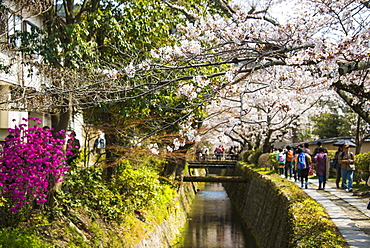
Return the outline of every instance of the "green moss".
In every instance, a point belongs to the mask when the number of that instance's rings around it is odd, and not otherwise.
[[[4,247],[4,248],[8,247],[17,248],[43,248],[52,247],[37,236],[33,230],[27,229],[14,228],[14,229],[7,228],[0,231],[0,247]]]
[[[290,202],[290,206],[289,213],[292,217],[292,227],[293,235],[290,244],[293,248],[297,246],[302,247],[348,247],[347,243],[338,230],[334,223],[330,219],[328,214],[322,206],[310,197],[294,183],[280,178],[276,175],[274,175],[269,177],[278,187],[281,192],[287,196]]]

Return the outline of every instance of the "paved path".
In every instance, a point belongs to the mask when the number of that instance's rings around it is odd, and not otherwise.
[[[334,183],[330,182],[327,185],[325,190],[317,190],[318,186],[318,179],[309,179],[309,184],[308,189],[302,189],[324,207],[335,224],[343,236],[347,241],[350,247],[363,247],[370,248],[370,210],[367,210],[367,204],[369,200],[369,197],[356,196],[356,192],[352,193],[346,192],[345,190],[337,189]],[[296,184],[300,186],[300,182]]]

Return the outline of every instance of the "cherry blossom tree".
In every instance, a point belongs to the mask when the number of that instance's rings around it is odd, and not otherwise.
[[[251,125],[250,120],[255,120],[259,116],[260,123],[253,130],[263,132],[255,136],[270,142],[274,132],[280,128],[285,129],[296,119],[295,115],[306,113],[320,99],[340,97],[357,113],[366,121],[370,123],[368,95],[368,24],[369,6],[366,2],[343,0],[339,1],[323,0],[283,1],[233,1],[217,0],[220,12],[204,7],[184,6],[167,1],[164,2],[173,9],[182,13],[187,21],[178,24],[170,39],[174,42],[150,51],[147,56],[130,54],[130,59],[118,59],[114,65],[106,65],[104,70],[89,71],[89,74],[69,73],[63,74],[64,82],[69,82],[68,87],[49,88],[44,90],[45,96],[51,93],[56,97],[53,101],[45,101],[47,107],[91,106],[109,102],[123,102],[157,92],[176,88],[179,97],[183,96],[192,108],[188,112],[184,106],[178,110],[186,113],[180,120],[192,120],[194,128],[201,122],[201,118],[189,118],[192,110],[202,108],[212,101],[223,101],[235,98],[235,94],[239,97],[238,115],[229,113],[231,119],[239,118],[241,124]],[[58,98],[74,100],[68,104],[54,100]],[[32,94],[27,98],[29,102],[40,94]],[[231,92],[233,88],[240,91],[235,93]],[[271,123],[276,125],[271,126],[268,118],[272,118]],[[275,113],[269,109],[281,110]],[[181,121],[171,121],[177,125]],[[115,55],[120,57],[119,50]]]
[[[356,112],[364,119],[368,121],[368,84],[367,72],[368,64],[366,60],[368,48],[368,4],[358,1],[301,1],[290,4],[293,10],[280,20],[275,8],[291,2],[283,1],[269,1],[269,6],[258,11],[256,6],[242,6],[243,2],[231,1],[227,6],[230,11],[227,19],[221,16],[203,14],[196,17],[194,21],[178,26],[179,35],[179,45],[161,48],[152,52],[153,58],[163,62],[154,65],[157,70],[179,70],[189,68],[217,67],[220,71],[210,74],[203,74],[202,78],[213,88],[216,93],[214,97],[225,89],[235,87],[239,89],[249,88],[254,80],[249,78],[257,77],[256,83],[271,86],[270,94],[257,89],[247,98],[251,101],[257,102],[255,115],[249,114],[254,119],[274,106],[286,113],[290,107],[297,116],[306,111],[317,99],[330,97],[334,98],[339,96]],[[193,83],[185,83],[181,93],[187,95],[189,99],[197,98],[203,89],[199,84],[198,77],[193,77]],[[293,113],[289,121],[280,123],[282,129],[296,118]],[[279,98],[286,101],[290,97],[289,104],[274,100],[274,96],[284,96]],[[292,92],[281,94],[282,89],[292,87]],[[262,127],[253,130],[262,130],[267,136],[272,135]],[[191,80],[191,77],[183,77],[176,80]],[[269,68],[273,68],[274,73],[266,73]],[[305,108],[299,107],[301,103],[306,103]],[[248,110],[240,107],[241,112]],[[231,118],[236,118],[235,114],[231,114]],[[223,108],[223,113],[230,112]],[[214,125],[222,125],[221,121]],[[270,112],[273,117],[278,115]],[[263,93],[269,97],[263,98]],[[228,123],[227,117],[223,122]],[[264,104],[258,106],[259,101]],[[233,107],[227,104],[229,109]]]
[[[291,133],[292,124],[298,121],[301,122],[306,118],[313,113],[324,110],[318,103],[330,100],[333,94],[325,88],[316,87],[314,92],[312,90],[311,83],[312,77],[309,73],[293,67],[288,68],[291,74],[298,75],[292,80],[286,78],[284,74],[281,74],[283,70],[279,67],[270,68],[251,75],[241,83],[223,91],[220,95],[220,101],[216,101],[206,109],[211,114],[206,119],[203,126],[212,129],[220,130],[233,141],[238,143],[243,147],[254,148],[262,147],[264,152],[268,152],[275,141],[284,134]],[[296,81],[306,81],[297,85]]]

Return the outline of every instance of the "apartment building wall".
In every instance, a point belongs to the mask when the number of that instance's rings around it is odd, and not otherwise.
[[[0,71],[0,140],[4,139],[8,134],[8,128],[12,128],[16,125],[24,123],[21,119],[31,117],[37,118],[42,121],[41,126],[52,126],[51,117],[51,113],[46,111],[42,112],[31,112],[27,105],[29,100],[20,95],[14,96],[13,89],[21,89],[25,91],[39,91],[42,84],[48,85],[48,79],[39,73],[36,68],[32,68],[24,62],[34,61],[35,62],[40,62],[41,58],[39,55],[30,56],[26,57],[16,49],[20,44],[19,39],[12,42],[10,38],[18,31],[30,31],[32,26],[42,29],[43,25],[42,14],[28,12],[23,8],[16,5],[17,1],[12,1],[6,0],[1,2],[8,8],[0,14],[0,65],[11,65],[8,71]],[[73,116],[73,122],[69,125],[69,129],[76,131],[79,139],[83,140],[82,131],[78,130],[82,128],[83,122],[82,115]],[[32,120],[29,124],[34,125],[35,124]]]

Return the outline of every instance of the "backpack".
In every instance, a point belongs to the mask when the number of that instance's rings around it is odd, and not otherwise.
[[[351,152],[349,152],[350,157],[353,161],[353,153]],[[341,158],[342,160],[345,154],[345,152],[342,152],[341,154]]]
[[[290,162],[291,161],[293,160],[293,152],[289,150],[290,151],[287,151],[286,155],[287,153],[286,160]]]
[[[278,158],[278,162],[284,162],[284,157],[283,153],[279,153]]]
[[[306,157],[305,152],[304,154],[303,152],[299,154],[298,157],[298,161],[297,166],[299,170],[302,169],[306,168]]]

